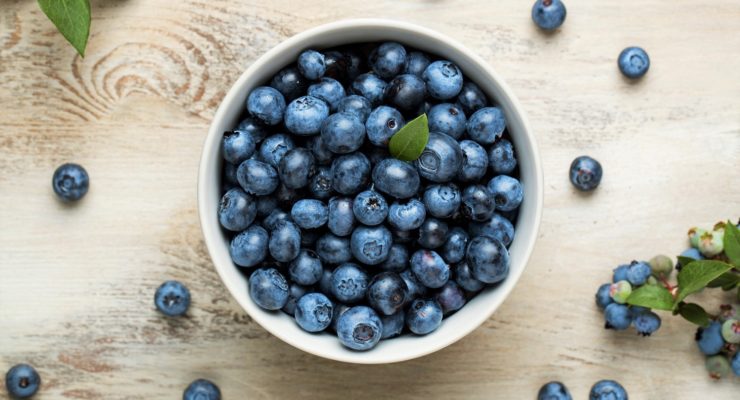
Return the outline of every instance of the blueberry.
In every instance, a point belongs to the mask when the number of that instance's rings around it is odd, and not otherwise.
[[[628,400],[628,395],[625,389],[618,382],[611,380],[600,380],[592,386],[589,396],[589,400]]]
[[[333,269],[328,268],[324,268],[323,271],[322,276],[319,281],[318,285],[319,291],[327,295],[331,295],[331,287],[332,281]]]
[[[309,139],[307,146],[312,153],[314,157],[315,161],[318,165],[330,165],[330,164],[334,157],[334,153],[331,152],[324,142],[320,135],[316,135]]]
[[[463,156],[462,164],[457,176],[457,179],[464,182],[475,182],[480,180],[485,174],[489,164],[488,156],[484,148],[476,142],[469,140],[462,140],[460,144]]]
[[[386,271],[396,272],[400,272],[404,270],[408,267],[409,253],[407,248],[402,244],[398,243],[394,243],[391,247],[389,251],[388,257],[381,265],[380,263],[380,268]]]
[[[479,291],[483,289],[484,285],[481,281],[477,280],[473,275],[472,271],[467,263],[468,262],[461,262],[455,266],[454,272],[455,276],[455,282],[466,291],[474,293]]]
[[[515,235],[515,229],[512,223],[501,215],[497,213],[494,213],[489,220],[482,222],[476,222],[471,224],[469,230],[472,236],[486,235],[501,241],[507,248],[511,243]]]
[[[406,203],[395,202],[389,207],[388,222],[393,228],[403,231],[408,231],[419,228],[426,218],[426,209],[423,203],[416,199],[409,199]]]
[[[466,126],[467,133],[470,138],[482,145],[492,144],[501,137],[506,127],[506,120],[502,110],[497,107],[487,107],[477,110],[468,120]]]
[[[352,61],[349,55],[336,50],[331,50],[324,53],[324,58],[326,69],[324,76],[338,80],[344,85],[346,85],[350,78],[349,71]]]
[[[442,103],[434,106],[429,110],[428,117],[428,122],[429,130],[446,134],[458,140],[465,133],[466,127],[466,117],[464,112],[457,105],[449,103]]]
[[[412,74],[421,77],[424,71],[428,66],[431,62],[430,58],[424,53],[417,51],[412,51],[407,54],[406,59],[405,66],[403,72],[406,74]]]
[[[288,300],[281,310],[290,315],[293,316],[295,312],[295,308],[297,303],[300,298],[308,292],[308,288],[302,286],[292,282],[289,286],[288,296]]]
[[[225,131],[222,143],[222,150],[224,159],[228,162],[237,165],[249,158],[254,154],[256,148],[256,144],[250,133],[245,131],[235,130],[236,131]]]
[[[606,322],[605,327],[606,329],[623,330],[627,329],[631,325],[633,318],[632,313],[629,307],[622,304],[612,303],[605,307],[605,318]]]
[[[347,303],[355,303],[364,298],[367,292],[369,279],[367,275],[358,265],[351,263],[346,263],[341,265],[332,273],[331,290],[332,295],[337,298],[340,302]]]
[[[339,237],[332,234],[326,234],[319,238],[316,244],[316,251],[322,261],[323,262],[329,264],[339,264],[344,263],[350,260],[352,256],[350,248],[350,242],[349,238]]]
[[[560,27],[563,23],[567,14],[565,6],[561,0],[538,0],[534,3],[531,14],[532,19],[538,27],[546,31],[551,31]]]
[[[280,162],[286,153],[296,147],[290,136],[286,134],[276,134],[268,137],[261,143],[259,150],[259,160],[269,164],[274,168],[278,168]]]
[[[439,218],[449,218],[456,212],[461,203],[461,195],[459,190],[455,184],[435,184],[427,187],[423,196],[424,204],[428,212],[433,216]]]
[[[471,115],[480,109],[486,107],[488,101],[485,95],[479,87],[474,82],[466,81],[463,85],[461,90],[457,98],[457,103],[460,107],[467,115]]]
[[[299,228],[293,222],[287,221],[281,221],[271,231],[268,246],[270,255],[278,262],[287,262],[291,261],[297,257],[300,249],[301,237]]]
[[[597,188],[602,178],[603,171],[600,163],[594,159],[588,156],[581,156],[574,159],[570,167],[570,181],[579,191],[591,191]]]
[[[311,179],[309,183],[309,191],[314,198],[323,200],[329,199],[333,194],[331,168],[322,166],[317,168],[316,172]]]
[[[450,274],[450,269],[439,254],[434,251],[428,250],[417,250],[412,256],[410,262],[412,271],[417,279],[425,286],[429,288],[440,288],[449,280]]]
[[[346,96],[344,88],[337,80],[330,78],[321,78],[321,80],[309,86],[307,93],[308,95],[322,100],[329,105],[331,111],[333,112],[337,110],[340,100]]]
[[[221,400],[221,393],[219,388],[213,382],[203,379],[197,379],[190,384],[186,389],[183,395],[183,400]]]
[[[279,209],[274,209],[262,222],[263,227],[268,230],[272,230],[276,227],[279,222],[284,221],[292,221],[291,216],[287,213]]]
[[[58,198],[64,201],[77,201],[84,197],[88,191],[89,187],[89,176],[86,170],[80,165],[72,163],[65,163],[57,168],[53,174],[52,187]]]
[[[9,394],[15,398],[30,398],[38,391],[41,384],[40,374],[31,366],[27,364],[17,364],[10,369],[6,374],[5,381],[6,388]]]
[[[230,189],[238,185],[237,174],[237,170],[238,166],[224,161],[224,182],[228,187]]]
[[[308,332],[320,332],[327,328],[331,323],[333,315],[333,304],[324,294],[318,293],[308,293],[299,299],[296,305],[295,312],[295,320],[302,329]]]
[[[241,163],[237,171],[237,178],[240,185],[247,193],[258,195],[267,195],[275,191],[279,184],[278,172],[270,164],[260,161],[250,159]]]
[[[326,69],[325,58],[323,54],[314,50],[305,50],[299,56],[297,62],[298,69],[303,76],[310,80],[317,80],[324,76]]]
[[[560,382],[553,381],[546,384],[542,386],[538,393],[537,400],[572,400],[572,397],[565,385]]]
[[[355,220],[353,210],[353,203],[352,199],[340,197],[334,197],[330,199],[328,209],[328,229],[334,234],[338,236],[347,236],[351,234],[355,225]]]
[[[339,317],[351,307],[341,303],[334,304],[332,320],[330,326],[331,329],[335,332],[337,332],[338,324]]]
[[[438,302],[434,300],[428,300],[417,299],[412,302],[406,314],[406,324],[410,331],[418,335],[424,335],[432,332],[438,328],[441,324],[443,315],[442,309]]]
[[[508,275],[510,263],[508,251],[502,243],[496,239],[485,236],[479,236],[472,239],[469,243],[466,252],[466,260],[468,264],[473,272],[473,276],[478,280],[490,284],[500,282]]]
[[[269,128],[256,118],[248,116],[241,120],[235,130],[240,131],[246,132],[250,134],[255,143],[261,142],[269,133]]]
[[[353,201],[353,212],[356,220],[365,225],[372,226],[381,224],[386,218],[388,214],[388,204],[382,195],[372,190],[368,190],[358,194]]]
[[[498,174],[509,174],[515,170],[517,163],[512,143],[508,140],[502,139],[494,143],[489,150],[488,155],[488,161],[493,173]]]
[[[381,339],[387,339],[392,338],[398,336],[402,333],[404,327],[405,321],[405,314],[403,310],[401,310],[396,313],[391,315],[385,316],[380,316],[382,322],[383,328],[382,332]]]
[[[311,152],[307,149],[302,147],[298,147],[287,152],[280,161],[278,169],[279,176],[283,185],[290,189],[298,189],[308,186],[311,177],[315,172],[315,161]]]
[[[458,173],[462,165],[463,154],[459,144],[456,140],[449,136],[444,134],[434,132],[430,132],[428,141],[423,152],[415,162],[418,171],[421,176],[433,182],[442,183],[452,180]]]
[[[399,275],[404,281],[406,283],[408,290],[408,296],[404,303],[408,304],[413,300],[422,296],[426,296],[427,292],[427,288],[420,282],[411,269],[403,270]]]
[[[627,272],[627,281],[629,281],[631,285],[635,286],[639,286],[645,284],[647,280],[651,275],[652,271],[648,263],[643,261],[633,261],[629,266]]]
[[[384,94],[385,102],[405,111],[415,111],[424,101],[426,89],[424,81],[418,76],[411,74],[403,74],[395,77],[389,82],[385,89]]]
[[[381,315],[391,315],[400,311],[408,295],[408,288],[404,280],[396,272],[382,272],[374,276],[368,285],[367,294],[367,298],[369,305]]]
[[[717,354],[724,348],[725,344],[721,331],[722,329],[722,323],[713,320],[707,328],[698,327],[695,337],[698,346],[701,352],[709,356]]]
[[[284,114],[286,110],[286,105],[284,96],[277,90],[271,87],[262,86],[254,89],[249,95],[247,101],[247,109],[251,115],[268,125],[276,125],[282,122]]]
[[[313,250],[301,249],[297,257],[290,262],[289,270],[288,270],[290,279],[294,282],[301,285],[309,286],[318,283],[323,274],[323,269],[322,264],[317,254]]]
[[[661,320],[659,316],[653,312],[649,311],[634,313],[634,317],[632,322],[638,333],[643,336],[649,336],[660,328],[661,324]]]
[[[461,211],[465,217],[473,221],[488,221],[494,214],[496,205],[494,196],[488,189],[488,188],[482,185],[471,185],[463,190],[461,202]]]
[[[154,298],[155,305],[160,312],[168,316],[180,316],[185,314],[189,307],[191,299],[190,293],[186,286],[178,281],[171,280],[163,283],[156,290]]]
[[[241,231],[247,228],[256,219],[257,209],[256,202],[253,197],[249,195],[239,188],[233,188],[224,194],[220,202],[218,212],[219,222],[223,228],[233,231]]]
[[[468,233],[463,229],[459,227],[455,227],[451,230],[450,230],[444,243],[441,250],[441,256],[447,263],[452,264],[462,261],[465,257],[465,252],[469,238]]]
[[[399,111],[391,107],[383,105],[376,108],[370,113],[365,124],[368,139],[373,145],[385,147],[388,145],[390,138],[402,128],[405,124],[405,120]]]
[[[355,228],[351,236],[350,244],[352,255],[360,262],[367,265],[376,265],[381,263],[387,259],[392,243],[392,239],[390,231],[383,226],[368,227],[364,226],[360,226]]]
[[[353,350],[362,351],[372,349],[378,343],[382,336],[383,328],[382,322],[374,310],[365,306],[354,306],[340,315],[337,324],[337,335],[341,343],[345,346]]]
[[[382,44],[372,51],[368,60],[369,67],[379,76],[384,79],[390,79],[402,72],[405,66],[406,58],[407,53],[403,45],[395,42],[387,42]]]
[[[305,78],[299,72],[298,68],[291,66],[292,67],[287,67],[278,72],[272,79],[270,85],[272,87],[279,91],[284,97],[287,102],[291,101],[305,93],[307,88],[307,83]]]
[[[517,209],[523,200],[523,189],[521,183],[515,178],[505,175],[500,175],[495,177],[488,183],[487,187],[493,196],[493,199],[497,210],[506,211],[511,211]]]
[[[323,122],[321,130],[321,137],[326,147],[332,152],[338,154],[346,154],[358,150],[363,144],[365,137],[365,126],[361,121],[354,113],[344,112],[331,115]]]
[[[381,104],[384,96],[385,88],[388,84],[373,73],[366,73],[358,76],[353,82],[351,88],[352,93],[363,96],[370,101],[372,106],[377,106]]]
[[[629,271],[630,264],[619,265],[616,269],[613,270],[613,276],[612,281],[615,283],[621,281],[626,281],[628,280],[627,275],[628,269]]]
[[[332,185],[334,190],[339,193],[345,195],[352,195],[361,191],[367,184],[370,174],[370,162],[362,153],[357,152],[337,157],[332,163],[331,169],[332,173]]]
[[[595,294],[596,303],[601,309],[605,309],[609,304],[613,303],[610,293],[611,284],[607,283],[600,286],[597,291],[596,296]]]
[[[425,220],[419,228],[419,236],[418,243],[423,247],[429,249],[434,249],[443,245],[446,239],[449,227],[444,221],[430,217],[425,219]]]
[[[252,225],[244,231],[235,236],[231,241],[230,246],[230,254],[234,263],[243,267],[252,267],[262,262],[265,258],[267,254],[269,236],[265,229],[257,225]]]
[[[635,79],[640,78],[648,72],[650,65],[650,60],[648,55],[645,50],[639,47],[626,47],[620,54],[618,58],[618,67],[623,75],[631,79]]]
[[[443,285],[437,292],[435,295],[435,299],[440,305],[445,315],[461,309],[465,305],[466,301],[465,293],[458,284],[450,280]]]
[[[360,56],[357,51],[351,49],[344,51],[344,60],[346,64],[346,78],[348,83],[356,78],[360,75],[361,71],[364,67],[364,58]]]
[[[274,268],[259,268],[253,272],[249,278],[249,294],[253,301],[260,307],[267,310],[278,310],[285,306],[288,300],[289,292],[288,284],[284,276]]]
[[[323,122],[329,116],[329,105],[321,99],[309,95],[300,97],[292,101],[287,107],[285,113],[285,127],[291,132],[297,135],[304,136],[313,135],[318,133]]]
[[[445,100],[452,99],[460,93],[463,83],[463,74],[455,64],[449,61],[442,60],[431,63],[422,74],[422,78],[426,84],[429,95],[434,98],[440,100]]]
[[[375,189],[398,199],[404,199],[414,196],[418,191],[420,184],[420,179],[418,171],[410,164],[400,160],[388,158],[375,165],[372,172],[372,180],[375,185]]]
[[[350,95],[340,100],[337,111],[341,113],[349,113],[353,114],[359,119],[361,123],[365,123],[372,110],[372,105],[368,99],[362,96],[356,95]]]

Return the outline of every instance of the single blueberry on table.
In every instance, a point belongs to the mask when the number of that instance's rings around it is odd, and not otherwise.
[[[265,258],[267,254],[269,236],[265,229],[257,225],[253,225],[248,228],[234,237],[231,241],[229,250],[231,258],[236,265],[244,267],[252,267],[262,262]]]
[[[631,285],[635,286],[639,286],[645,284],[647,280],[652,274],[652,270],[647,262],[641,261],[632,261],[627,270],[627,280]]]
[[[419,235],[418,244],[427,249],[434,249],[443,245],[446,239],[449,228],[446,222],[428,216],[419,228]]]
[[[452,99],[460,93],[463,85],[463,74],[455,64],[450,61],[442,60],[431,63],[422,74],[422,78],[426,84],[428,94],[432,97],[439,100],[445,100]]]
[[[252,273],[248,280],[250,298],[260,307],[267,310],[278,310],[284,307],[288,300],[289,294],[289,286],[284,276],[274,268],[259,268]]]
[[[572,184],[580,191],[591,191],[597,188],[602,178],[603,172],[601,164],[594,159],[588,156],[580,156],[573,160],[570,167],[569,177]]]
[[[429,213],[431,215],[438,218],[450,218],[457,210],[461,203],[461,196],[460,191],[455,184],[437,184],[428,186],[424,192],[423,199],[426,209]]]
[[[483,289],[484,283],[478,280],[473,276],[472,271],[467,263],[463,261],[455,266],[454,271],[455,281],[460,287],[469,292],[475,293]]]
[[[60,200],[68,202],[77,201],[84,197],[88,191],[89,187],[89,176],[86,170],[80,165],[72,163],[65,163],[58,167],[53,174],[52,183],[53,190]]]
[[[447,263],[452,264],[462,261],[465,257],[465,253],[469,237],[468,233],[463,228],[455,227],[450,230],[440,252],[442,257]]]
[[[334,157],[334,153],[331,152],[324,142],[320,135],[317,135],[310,138],[307,144],[307,148],[311,151],[314,157],[315,161],[318,165],[330,165]]]
[[[611,284],[607,283],[600,286],[597,291],[595,297],[596,303],[601,309],[605,309],[608,305],[613,303],[610,293]]]
[[[512,242],[515,235],[515,229],[512,223],[507,219],[498,213],[494,213],[488,221],[480,222],[475,222],[469,225],[469,233],[474,236],[484,235],[489,236],[498,240],[508,247]]]
[[[405,125],[405,121],[401,113],[397,109],[383,105],[374,109],[369,115],[365,123],[368,140],[374,145],[383,147],[387,146],[391,137],[396,133]]]
[[[308,288],[295,283],[291,283],[289,287],[288,298],[286,303],[281,310],[290,315],[294,317],[295,308],[297,303],[300,298],[308,292]]]
[[[286,110],[286,105],[284,96],[277,90],[271,87],[262,86],[253,90],[249,95],[247,101],[247,109],[251,115],[268,125],[276,125],[282,122],[284,114]]]
[[[533,6],[531,14],[533,20],[537,26],[546,31],[551,31],[556,29],[562,25],[567,15],[566,7],[561,0],[536,0]]]
[[[333,304],[324,294],[318,293],[308,293],[299,299],[296,305],[294,316],[296,321],[301,328],[308,332],[319,332],[325,330],[331,323],[333,315]]]
[[[376,346],[382,336],[383,328],[382,322],[376,312],[370,308],[365,306],[355,306],[346,311],[339,316],[337,323],[337,333],[340,343],[353,350],[363,351],[371,349]]]
[[[439,254],[434,251],[428,250],[418,250],[411,256],[410,265],[415,277],[427,288],[440,288],[449,280],[450,274],[450,269]]]
[[[395,42],[387,42],[382,44],[372,51],[368,59],[368,65],[377,75],[384,79],[390,79],[401,73],[405,67],[407,52],[403,45]]]
[[[388,229],[381,225],[373,227],[359,226],[353,230],[351,237],[350,244],[352,255],[360,262],[367,265],[376,265],[381,263],[387,259],[392,243],[392,236]]]
[[[455,139],[442,133],[430,132],[428,141],[421,155],[415,162],[419,175],[433,182],[442,183],[448,182],[456,176],[461,168],[463,159],[463,154],[459,144]]]
[[[321,261],[318,256],[313,250],[307,249],[301,249],[297,257],[291,261],[288,270],[290,279],[294,282],[301,285],[308,286],[315,284],[320,280],[323,274],[323,267]]]
[[[264,162],[251,159],[242,162],[237,170],[237,178],[240,185],[247,193],[258,195],[267,195],[272,193],[278,188],[279,182],[278,174],[274,167]]]
[[[392,158],[388,158],[383,160],[374,167],[372,173],[372,180],[375,185],[375,189],[398,199],[405,199],[414,196],[418,191],[420,184],[420,179],[418,171],[413,165],[397,159]]]
[[[388,205],[384,197],[379,193],[373,190],[367,190],[358,194],[353,201],[353,212],[356,220],[365,225],[372,226],[381,224],[386,218],[388,214]]]
[[[605,329],[623,330],[627,329],[631,324],[633,320],[632,312],[628,306],[616,303],[612,303],[605,307]]]
[[[381,315],[380,317],[383,325],[381,339],[387,339],[392,338],[398,336],[402,333],[405,323],[405,314],[403,310],[401,310],[394,314],[385,316]]]
[[[457,105],[469,116],[471,115],[480,109],[486,107],[488,101],[485,95],[479,87],[473,82],[468,81],[463,84],[460,93],[457,98]]]
[[[241,231],[250,226],[256,217],[257,211],[256,202],[253,197],[249,195],[239,188],[233,188],[225,193],[219,204],[218,215],[221,226],[231,231]]]
[[[321,78],[321,80],[309,86],[307,93],[310,96],[323,100],[329,107],[332,112],[336,111],[339,105],[340,100],[346,96],[344,88],[339,82],[331,78]]]
[[[174,317],[184,315],[188,310],[191,300],[191,296],[190,292],[185,285],[177,281],[171,280],[163,283],[158,287],[155,293],[154,300],[156,306],[159,311],[165,315]]]
[[[278,168],[280,162],[286,153],[296,147],[294,142],[290,136],[282,133],[278,133],[267,137],[261,144],[258,153],[258,159],[270,165],[275,168]]]
[[[353,82],[351,88],[351,92],[354,94],[361,95],[370,101],[372,106],[377,106],[382,103],[387,83],[376,75],[372,73],[365,73],[358,76]]]
[[[353,114],[359,118],[360,122],[364,124],[372,111],[372,105],[368,99],[359,95],[350,95],[340,100],[337,111],[340,113],[344,112]]]
[[[488,161],[493,173],[498,174],[509,174],[514,171],[517,165],[517,161],[512,143],[508,140],[502,139],[495,142],[490,148],[488,154]]]
[[[466,304],[466,297],[464,292],[458,284],[451,280],[447,282],[439,289],[435,295],[435,299],[440,305],[445,315],[461,309]]]
[[[722,329],[722,323],[713,320],[707,328],[699,327],[696,332],[695,339],[701,352],[709,356],[717,354],[724,348],[725,344],[721,331]]]
[[[278,208],[274,208],[270,213],[262,222],[263,227],[268,230],[272,230],[276,227],[279,222],[284,221],[292,221],[290,214],[287,213]]]
[[[499,282],[506,278],[509,272],[510,262],[508,250],[501,242],[493,238],[486,236],[479,236],[472,239],[469,243],[466,252],[466,260],[472,271],[475,278],[480,281],[486,283],[491,284]]]
[[[360,119],[353,113],[343,112],[333,114],[326,119],[322,125],[321,130],[321,137],[324,144],[331,152],[338,154],[346,154],[358,150],[364,142],[365,138],[365,126]]]
[[[183,400],[221,400],[221,393],[219,388],[211,381],[204,379],[197,379],[188,386],[184,392],[183,396]]]
[[[517,209],[523,200],[523,188],[518,179],[505,175],[500,175],[495,177],[488,183],[487,187],[493,196],[493,199],[497,210],[506,211],[511,211]]]
[[[310,194],[316,199],[325,200],[330,198],[334,194],[332,186],[332,178],[331,169],[325,166],[321,166],[316,169],[316,172],[311,179],[308,186]]]
[[[316,241],[316,251],[323,263],[336,265],[337,264],[348,262],[352,257],[350,246],[350,239],[345,237],[341,237],[331,234],[325,234]]]
[[[410,74],[403,74],[395,77],[389,82],[385,89],[384,96],[385,102],[405,111],[415,111],[424,101],[426,90],[424,81],[418,76]]]
[[[333,189],[337,192],[344,195],[353,195],[361,191],[367,184],[370,174],[371,165],[366,156],[359,152],[355,152],[337,157],[332,163],[331,169],[332,173],[332,181]]]
[[[443,103],[432,106],[428,113],[428,122],[429,130],[432,131],[447,134],[455,139],[459,139],[465,133],[467,120],[464,112],[461,108],[454,104],[448,103]]]
[[[296,98],[286,107],[284,124],[287,129],[294,134],[301,136],[307,136],[317,134],[321,127],[322,122],[329,116],[329,105],[321,99],[309,95]]]
[[[228,162],[237,165],[249,158],[254,154],[256,147],[256,143],[249,132],[238,130],[224,132],[222,144],[222,150],[224,159]]]
[[[635,79],[640,78],[646,74],[650,66],[650,60],[648,55],[645,50],[639,47],[628,47],[621,52],[618,58],[618,65],[620,70],[623,75],[631,79]]]
[[[353,203],[352,199],[343,197],[333,197],[329,200],[328,213],[328,228],[334,235],[341,236],[347,236],[351,234],[355,225],[355,220],[353,210]]]
[[[368,286],[367,293],[367,299],[369,304],[378,314],[388,316],[400,312],[408,295],[408,288],[404,280],[396,273],[385,271],[378,274],[373,277]]]
[[[592,386],[589,396],[589,400],[628,400],[628,395],[624,387],[615,381],[611,380],[600,380]]]
[[[31,365],[25,364],[17,364],[8,370],[5,377],[5,385],[9,394],[15,398],[29,398],[36,394],[40,387],[41,383],[41,379],[39,374]]]
[[[299,56],[297,62],[298,69],[303,76],[310,80],[317,80],[324,76],[326,69],[325,59],[324,54],[314,50],[305,50]]]
[[[276,74],[272,79],[270,85],[272,87],[279,91],[284,97],[287,102],[289,102],[302,95],[306,92],[307,86],[307,82],[296,67],[292,66],[283,69]]]
[[[443,314],[442,308],[437,301],[429,299],[417,299],[412,302],[406,314],[406,324],[410,331],[418,335],[425,335],[434,331],[441,325]]]
[[[423,203],[419,199],[412,198],[405,202],[395,202],[389,207],[388,222],[393,228],[403,231],[410,231],[419,228],[423,223],[426,218],[426,209]]]
[[[660,328],[661,324],[661,320],[659,316],[653,312],[650,311],[636,312],[635,313],[633,309],[633,319],[632,323],[636,329],[637,333],[643,336],[649,336]]]
[[[457,179],[464,182],[475,182],[480,180],[486,173],[489,163],[489,159],[484,148],[481,145],[474,141],[468,140],[462,140],[460,143],[463,157],[462,164],[457,176]]]
[[[461,210],[463,214],[467,219],[480,222],[489,220],[494,215],[496,208],[495,199],[493,195],[486,186],[480,185],[471,185],[464,189],[461,198]]]
[[[564,384],[560,382],[553,381],[546,384],[542,386],[538,393],[537,400],[572,400],[572,396]]]
[[[380,269],[387,271],[396,272],[398,273],[404,270],[408,267],[409,257],[409,253],[407,248],[402,244],[398,243],[394,243],[391,247],[389,251],[388,258],[384,262],[380,264]]]
[[[501,137],[506,127],[506,119],[502,110],[497,107],[486,107],[478,110],[468,119],[466,126],[466,130],[470,138],[482,145],[486,145],[491,144]]]
[[[412,74],[421,77],[428,66],[431,62],[430,58],[424,53],[417,51],[412,51],[407,54],[406,58],[405,65],[403,72],[406,74]]]
[[[287,262],[291,261],[297,257],[300,251],[301,237],[300,230],[297,225],[289,221],[281,221],[271,231],[268,246],[269,253],[277,262]]]

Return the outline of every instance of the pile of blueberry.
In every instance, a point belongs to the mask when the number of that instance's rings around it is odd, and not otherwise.
[[[614,380],[600,380],[593,385],[589,394],[589,400],[628,400],[628,395],[624,387]],[[552,381],[542,386],[538,393],[537,400],[572,400],[572,396],[567,388],[563,383],[556,381]]]
[[[232,259],[249,277],[249,293],[254,302],[265,310],[282,310],[293,317],[305,332],[335,331],[341,343],[353,350],[371,350],[381,338],[391,338],[407,330],[420,336],[438,329],[444,317],[460,309],[475,293],[506,278],[509,270],[508,248],[515,233],[514,224],[523,196],[514,149],[507,135],[503,110],[491,104],[476,83],[467,80],[453,62],[391,42],[302,52],[295,63],[280,70],[267,85],[254,88],[247,97],[245,118],[223,138],[225,192],[218,210],[219,223],[231,234],[230,251]],[[390,156],[388,142],[408,122],[424,113],[428,118],[429,140],[418,158],[410,163]]]

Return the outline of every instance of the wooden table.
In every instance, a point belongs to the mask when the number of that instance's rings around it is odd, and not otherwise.
[[[544,35],[530,22],[530,1],[326,1],[301,4],[296,1],[178,1],[162,0],[94,1],[92,33],[86,58],[79,58],[32,1],[3,0],[0,21],[0,371],[18,362],[32,362],[44,378],[39,399],[177,399],[190,381],[201,376],[218,382],[226,399],[319,398],[532,399],[542,383],[555,378],[566,382],[577,399],[584,399],[595,380],[616,377],[636,399],[738,399],[740,377],[717,383],[708,380],[689,323],[665,316],[663,328],[651,339],[603,330],[602,316],[593,303],[593,294],[617,264],[662,253],[677,255],[686,245],[685,230],[739,215],[740,195],[740,4],[735,0],[629,0],[616,2],[568,0],[568,19],[558,34]],[[527,271],[510,298],[491,319],[464,340],[433,355],[411,362],[381,366],[344,365],[310,356],[277,340],[246,316],[223,287],[206,253],[196,214],[196,174],[202,143],[216,106],[240,73],[262,53],[291,35],[318,24],[344,18],[369,16],[401,18],[434,28],[463,42],[483,56],[507,79],[524,106],[540,145],[545,168],[546,202],[540,237]],[[54,167],[67,160],[82,163],[91,174],[91,190],[82,203],[66,207],[55,200],[49,184]],[[168,320],[154,312],[152,297],[157,284],[170,277],[187,282],[195,297],[189,318]],[[578,195],[566,180],[570,160],[586,152],[600,160],[606,170],[603,184],[593,195]],[[616,55],[629,44],[646,47],[653,62],[647,78],[633,84],[619,76]]]

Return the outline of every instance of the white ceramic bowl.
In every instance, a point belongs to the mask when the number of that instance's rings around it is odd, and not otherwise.
[[[238,302],[254,320],[271,333],[294,347],[315,355],[339,361],[366,364],[392,363],[417,358],[444,348],[462,338],[488,319],[510,293],[523,272],[536,240],[543,203],[543,179],[540,159],[536,144],[520,105],[509,88],[487,63],[460,43],[430,29],[399,21],[375,19],[358,19],[341,21],[320,26],[294,36],[276,46],[253,63],[240,77],[228,93],[217,110],[206,139],[200,164],[198,187],[198,203],[201,225],[207,247],[217,270],[227,288]],[[296,60],[301,51],[310,48],[323,48],[354,43],[389,40],[397,41],[453,61],[460,67],[466,77],[477,83],[489,98],[503,109],[518,157],[525,198],[521,206],[514,240],[510,248],[511,266],[509,277],[497,287],[484,290],[455,314],[445,319],[439,329],[426,336],[407,335],[390,340],[382,341],[371,351],[358,352],[347,349],[330,333],[312,334],[302,331],[291,317],[281,312],[267,312],[259,308],[249,297],[247,280],[238,270],[229,255],[229,243],[217,220],[217,210],[220,199],[222,159],[220,149],[223,132],[235,128],[243,111],[247,95],[252,89],[265,83],[280,69]]]

